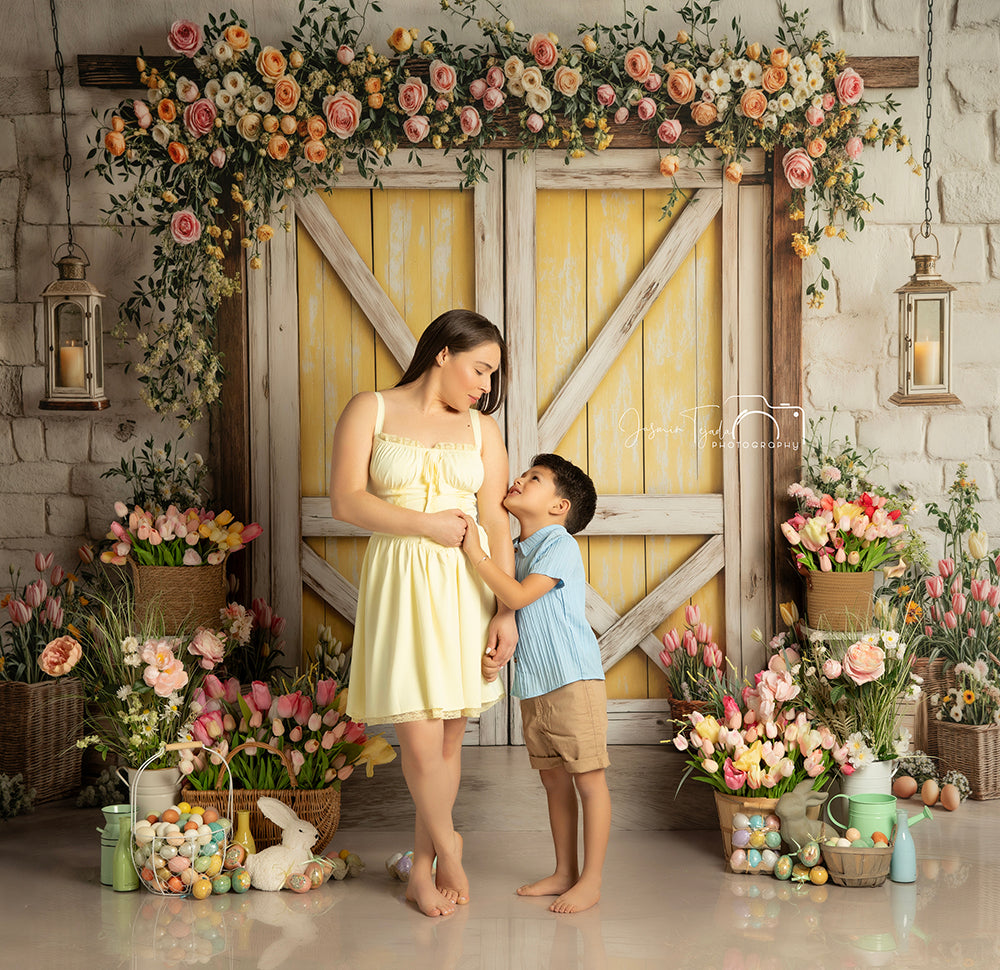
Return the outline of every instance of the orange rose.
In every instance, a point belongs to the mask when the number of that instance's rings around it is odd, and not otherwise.
[[[326,159],[327,151],[325,144],[319,140],[311,139],[305,142],[304,149],[304,155],[307,161],[314,164],[322,163]]]
[[[752,42],[747,48],[746,55],[749,60],[758,61],[761,55],[761,44],[757,42]]]
[[[731,162],[726,167],[724,171],[724,175],[727,180],[735,184],[739,184],[743,176],[743,168],[741,164],[737,162]]]
[[[818,137],[813,139],[806,145],[806,149],[809,155],[814,158],[817,158],[824,154],[827,144],[823,138]]]
[[[123,132],[126,126],[124,120],[119,116],[116,115],[112,117],[111,124],[112,131]]]
[[[279,124],[281,131],[286,135],[290,135],[296,133],[298,121],[293,115],[286,114],[281,117]]]
[[[718,118],[718,112],[714,103],[702,101],[699,101],[691,106],[691,116],[695,124],[703,127],[711,124]]]
[[[410,31],[401,27],[397,27],[392,33],[387,41],[388,45],[399,53],[404,53],[412,47],[413,39]]]
[[[318,115],[313,115],[306,121],[306,126],[308,137],[313,140],[317,140],[322,138],[326,134],[327,128],[326,124],[323,118]]]
[[[166,123],[170,123],[174,121],[176,117],[176,106],[173,100],[164,98],[160,100],[157,106],[157,112],[160,119]]]
[[[271,133],[276,132],[279,127],[279,121],[276,116],[269,114],[264,116],[262,122],[262,126],[266,132]]]
[[[667,78],[667,91],[672,100],[679,104],[689,103],[695,97],[696,87],[694,79],[690,72],[683,67],[670,72]]]
[[[120,156],[126,151],[126,142],[123,134],[115,129],[107,132],[104,141],[105,149],[113,156]]]
[[[308,137],[307,119],[300,119],[297,123],[296,132],[300,137],[304,138]]]
[[[248,49],[250,42],[250,36],[247,29],[239,25],[231,25],[224,30],[224,39],[235,52],[239,52]]]
[[[649,77],[653,67],[651,56],[644,47],[635,47],[626,53],[624,63],[626,73],[634,80],[643,82]]]
[[[374,93],[369,95],[367,100],[368,106],[374,109],[382,108],[384,101],[384,96],[380,93]]]
[[[381,92],[381,80],[379,77],[371,76],[365,80],[365,91],[370,94]]]
[[[188,159],[188,151],[185,145],[175,141],[171,141],[168,146],[168,153],[174,164],[184,164]]]
[[[768,98],[760,89],[750,88],[745,90],[741,98],[740,104],[744,114],[751,119],[759,119],[767,109]]]
[[[284,75],[275,82],[273,96],[275,105],[282,111],[287,113],[293,111],[298,104],[301,92],[298,82],[289,75]]]
[[[286,67],[285,57],[275,47],[265,46],[260,52],[256,60],[257,69],[265,81],[274,84],[284,75]]]
[[[787,50],[781,47],[772,49],[770,57],[771,64],[775,67],[783,69],[787,67],[790,61],[790,56]]]
[[[787,76],[785,69],[776,66],[772,66],[765,69],[762,78],[762,87],[766,92],[773,93],[781,89],[786,84]]]
[[[282,134],[276,132],[269,140],[267,146],[267,152],[268,156],[275,160],[283,160],[289,153],[290,145],[286,137]]]
[[[579,70],[565,66],[561,66],[556,69],[553,80],[553,87],[560,93],[568,97],[575,95],[582,81],[582,76]]]
[[[659,165],[660,174],[666,177],[674,176],[680,167],[680,157],[674,154],[670,154],[661,158]]]

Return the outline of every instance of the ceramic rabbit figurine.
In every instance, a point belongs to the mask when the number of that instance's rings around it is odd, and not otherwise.
[[[274,798],[260,797],[257,804],[264,816],[282,828],[282,843],[247,856],[244,864],[251,876],[251,886],[257,890],[276,891],[284,887],[289,876],[303,873],[306,865],[312,858],[312,848],[319,838],[319,832],[312,824],[300,819],[288,806]]]
[[[823,835],[823,821],[807,818],[806,811],[808,807],[822,804],[828,796],[827,792],[812,791],[813,779],[807,778],[796,786],[791,792],[787,792],[778,799],[775,811],[781,821],[781,838],[787,845],[800,848],[810,841],[818,841]]]

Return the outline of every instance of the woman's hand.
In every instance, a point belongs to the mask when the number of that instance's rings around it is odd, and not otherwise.
[[[460,509],[450,509],[435,513],[427,513],[426,524],[424,536],[446,547],[457,547],[461,546],[467,530],[466,518]]]
[[[480,541],[478,527],[477,523],[469,516],[465,514],[466,532],[462,544],[463,550],[472,562],[476,563],[483,558],[484,552]]]

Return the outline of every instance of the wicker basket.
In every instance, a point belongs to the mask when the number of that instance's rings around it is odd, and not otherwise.
[[[752,798],[727,794],[713,790],[719,817],[719,823],[723,841],[723,853],[727,871],[733,871],[730,864],[733,848],[732,840],[733,828],[732,820],[736,814],[741,813],[748,815],[758,814],[764,816],[773,813],[777,805],[778,798]],[[764,869],[748,870],[753,874],[765,874]]]
[[[687,722],[690,714],[696,711],[703,712],[706,706],[704,701],[696,700],[688,700],[681,698],[676,698],[668,691],[667,698],[670,708],[671,719]]]
[[[221,611],[225,607],[227,590],[224,565],[180,566],[157,566],[139,565],[130,560],[134,589],[135,615],[137,623],[142,623],[151,617],[162,617],[165,633],[172,635],[184,630],[192,633],[197,627],[218,628]]]
[[[1000,725],[968,725],[943,720],[936,722],[940,765],[941,772],[954,768],[967,776],[971,789],[971,799],[982,800],[1000,798]]]
[[[26,789],[35,789],[35,802],[45,802],[76,793],[81,785],[82,750],[76,747],[76,742],[83,734],[84,689],[81,681],[70,678],[61,678],[38,683],[0,682],[0,723],[3,727],[4,741],[0,748],[0,774],[22,775]]]
[[[884,884],[889,872],[892,856],[892,845],[888,848],[836,847],[821,845],[821,851],[824,864],[828,871],[830,879],[837,885],[848,887],[875,887]]]
[[[874,572],[833,572],[809,571],[805,573],[807,614],[810,628],[840,632],[866,629],[870,623],[873,605]]]
[[[941,704],[931,704],[931,698],[935,695],[943,695],[957,685],[952,665],[947,665],[943,658],[932,660],[923,656],[913,659],[912,672],[922,678],[920,703],[924,711],[917,718],[925,727],[922,749],[931,757],[939,757],[938,736],[938,724],[936,713]]]
[[[291,788],[280,790],[259,790],[237,789],[232,792],[233,818],[239,811],[248,811],[250,815],[250,826],[256,849],[260,851],[282,841],[282,829],[263,815],[256,801],[264,796],[276,799],[287,805],[302,819],[312,824],[319,832],[319,839],[313,849],[317,853],[321,852],[333,837],[339,824],[341,799],[340,791],[331,788],[321,789],[298,789],[290,762],[283,751],[264,742],[249,741],[234,748],[226,758],[227,765],[237,753],[245,749],[256,747],[272,752],[281,758],[291,780]],[[207,807],[213,807],[222,814],[229,811],[230,790],[198,790],[184,788],[181,795],[182,800]]]

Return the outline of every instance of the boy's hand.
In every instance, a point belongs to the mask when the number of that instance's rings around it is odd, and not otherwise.
[[[484,555],[481,543],[480,544],[478,525],[470,516],[463,514],[466,525],[466,529],[464,537],[462,541],[462,547],[464,551],[473,563],[481,559]]]
[[[501,667],[495,661],[493,657],[488,654],[484,654],[482,660],[481,666],[483,679],[490,684],[497,679],[499,675]]]

